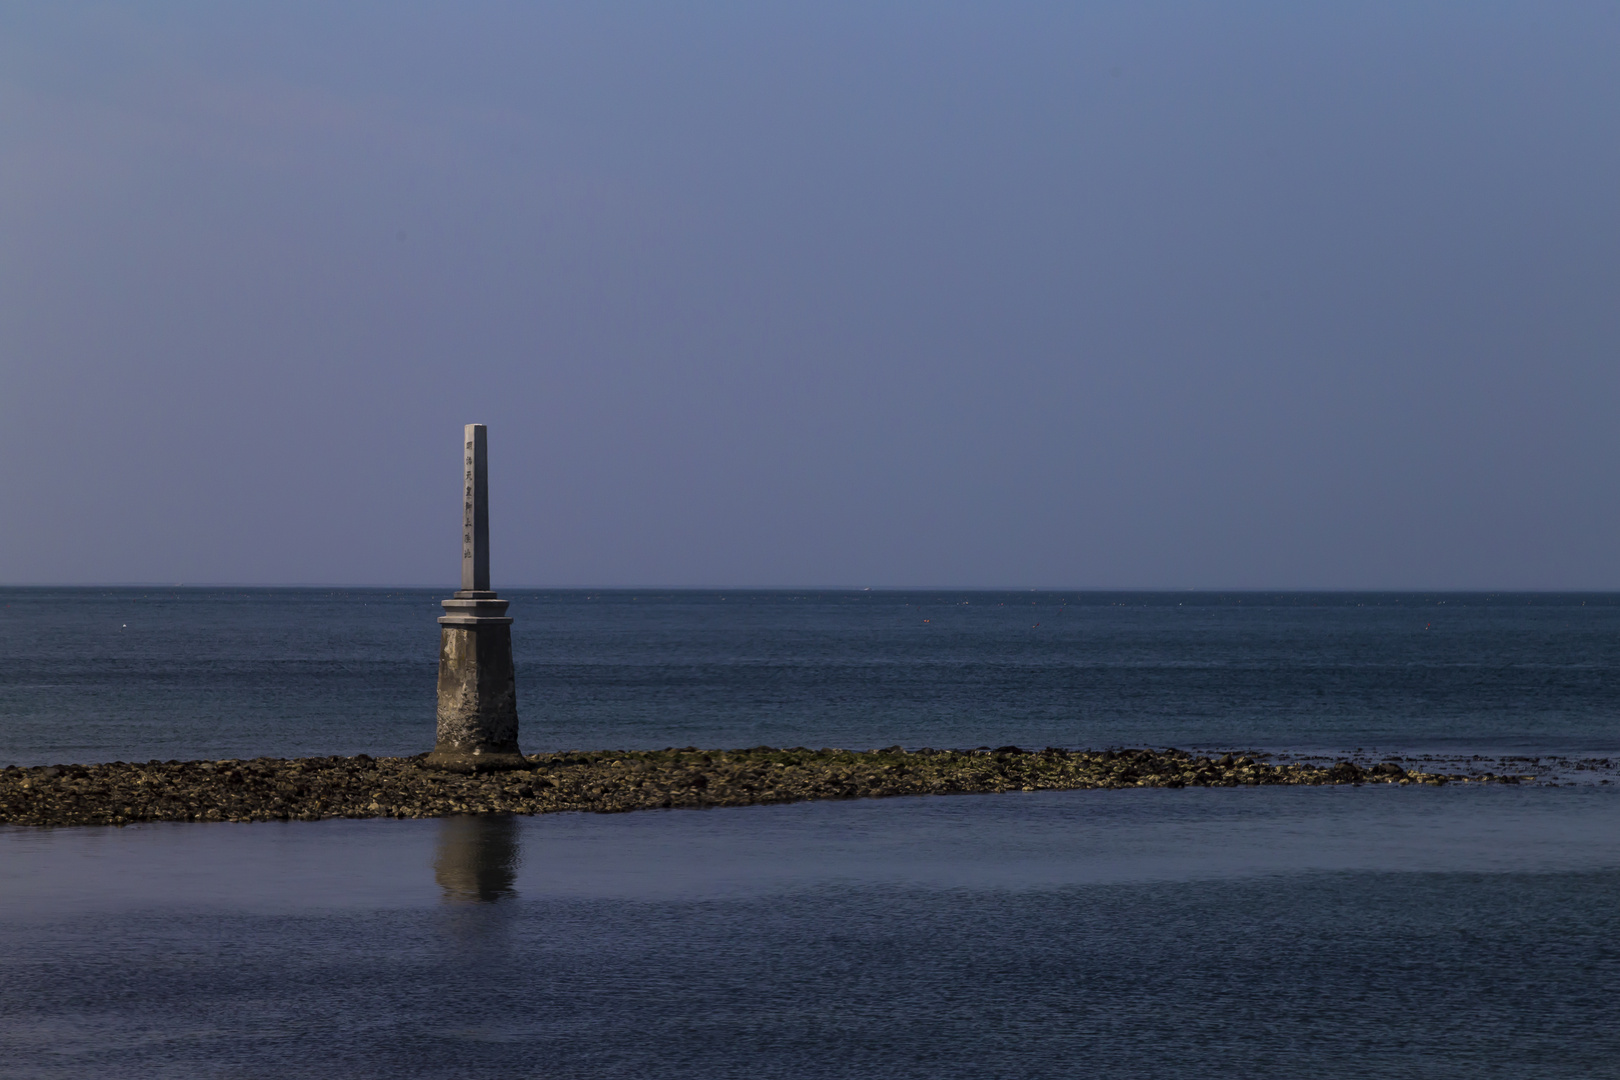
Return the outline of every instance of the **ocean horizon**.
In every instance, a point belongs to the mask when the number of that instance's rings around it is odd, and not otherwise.
[[[1620,1051],[1611,1004],[1620,993],[1620,796],[1609,779],[1620,756],[1620,594],[502,590],[511,603],[523,749],[791,746],[1180,746],[1291,755],[1534,760],[1537,781],[1520,785],[1132,789],[909,797],[704,810],[0,830],[0,1052],[15,1077],[413,1077],[1320,1076],[1614,1075]],[[0,588],[0,766],[122,760],[419,753],[432,746],[439,590]]]
[[[1176,746],[1258,750],[1278,754],[1418,753],[1606,756],[1620,751],[1612,703],[1620,689],[1620,593],[1072,592],[946,590],[512,590],[508,590],[525,749],[787,746]],[[0,676],[0,765],[183,758],[417,753],[431,744],[441,589],[11,587],[0,590],[0,643],[10,659]]]

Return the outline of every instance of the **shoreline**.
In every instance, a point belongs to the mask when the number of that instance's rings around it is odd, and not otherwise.
[[[1175,750],[1035,751],[1006,746],[995,750],[820,750],[761,748],[734,750],[607,751],[527,755],[522,769],[468,774],[426,767],[423,754],[405,758],[339,757],[35,766],[0,768],[0,825],[39,826],[119,825],[166,821],[204,822],[311,821],[332,818],[426,818],[465,814],[524,814],[709,808],[856,798],[1086,789],[1090,788],[1390,785],[1535,782],[1536,775],[1420,771],[1391,761],[1365,767],[1352,761],[1270,763],[1243,753],[1212,758]]]

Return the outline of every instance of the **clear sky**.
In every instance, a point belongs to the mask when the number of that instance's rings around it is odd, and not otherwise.
[[[1620,588],[1620,7],[1612,3],[948,3],[70,3],[0,7],[0,583],[170,582],[456,584],[460,426],[490,425],[494,585]]]

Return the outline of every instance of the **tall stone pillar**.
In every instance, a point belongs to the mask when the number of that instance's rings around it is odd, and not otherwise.
[[[440,618],[441,642],[438,680],[436,745],[425,761],[428,765],[460,771],[479,771],[525,766],[526,762],[518,748],[515,680],[510,631],[512,619],[505,614],[509,603],[490,590],[488,518],[487,431],[485,425],[473,424],[465,427],[464,449],[462,565],[461,589],[441,604],[448,613]]]

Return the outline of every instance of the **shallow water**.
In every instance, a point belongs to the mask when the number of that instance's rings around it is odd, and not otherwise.
[[[621,815],[1,831],[0,1050],[15,1076],[796,1076],[1081,1075],[1316,1076],[1613,1075],[1620,1047],[1620,796],[1600,788],[1105,791],[929,798]]]

